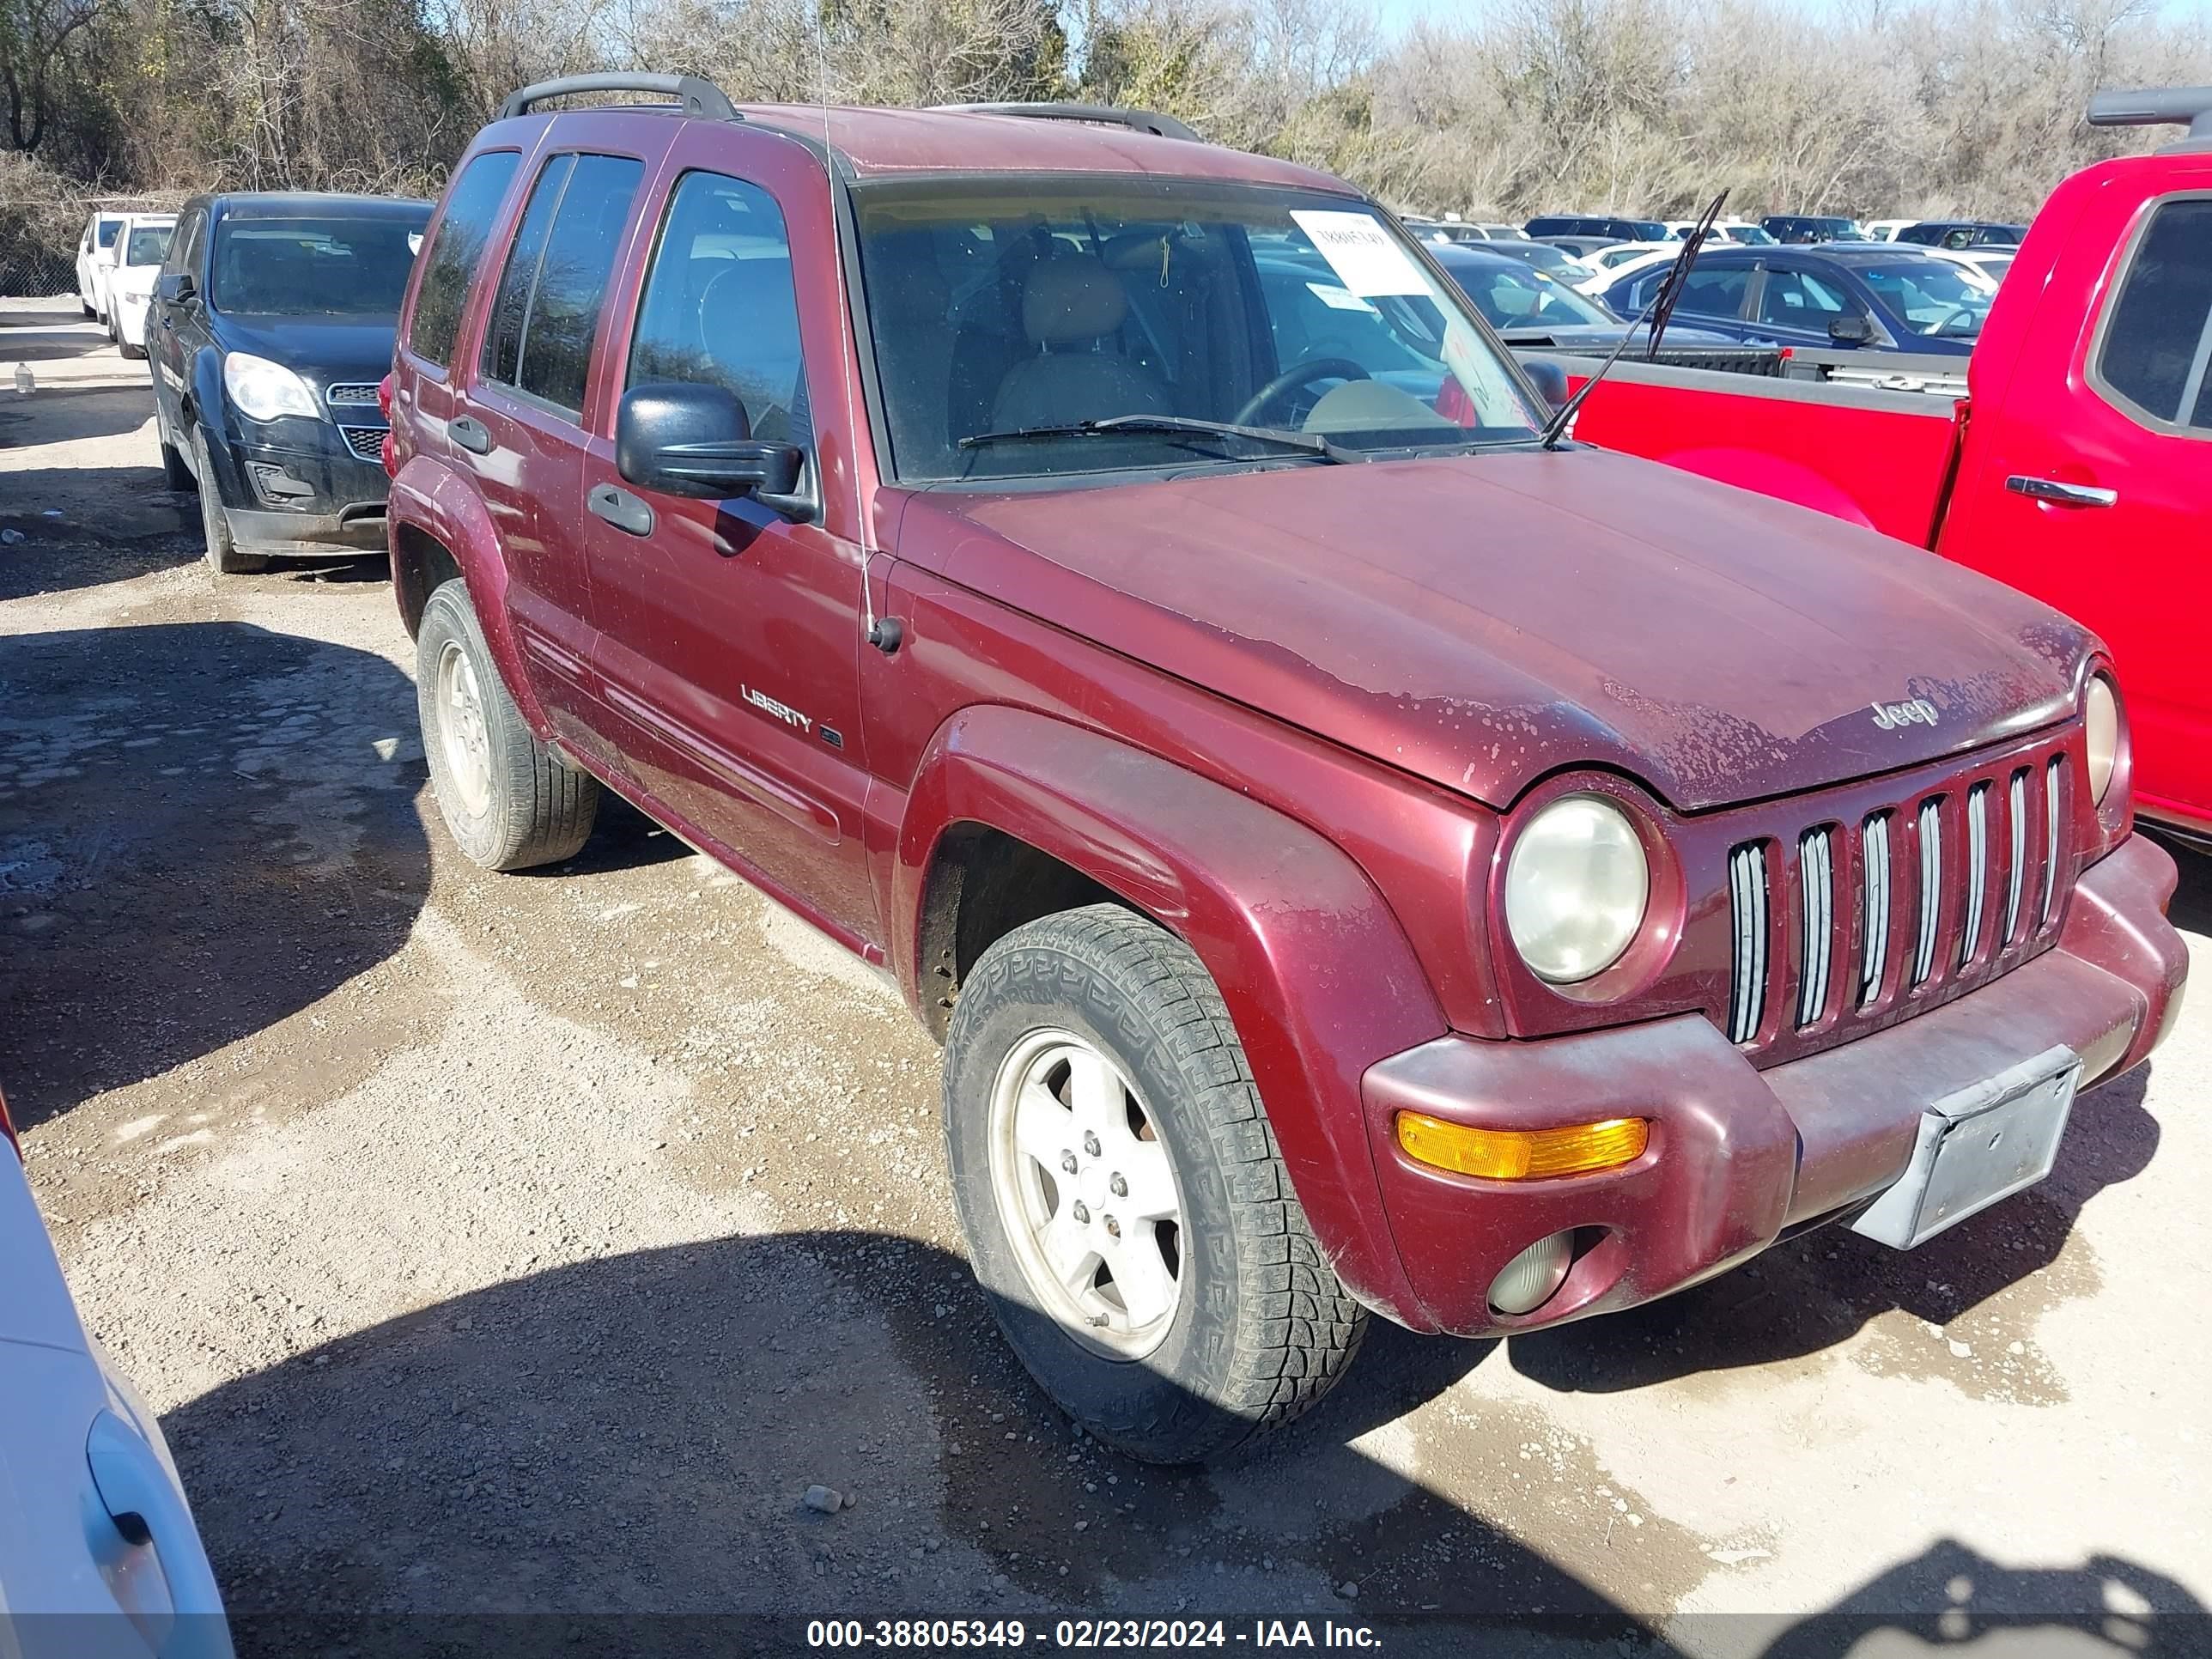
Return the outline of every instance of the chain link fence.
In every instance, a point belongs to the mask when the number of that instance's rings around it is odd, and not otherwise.
[[[76,257],[88,221],[94,211],[155,212],[173,210],[183,199],[181,193],[118,195],[98,191],[53,173],[21,155],[0,154],[0,299],[23,301],[76,297],[77,291]]]

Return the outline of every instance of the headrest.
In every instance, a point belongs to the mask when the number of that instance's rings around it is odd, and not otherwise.
[[[1118,330],[1128,309],[1126,293],[1114,274],[1092,260],[1079,258],[1044,262],[1032,270],[1024,286],[1023,315],[1025,335],[1033,344],[1046,345],[1092,341]]]

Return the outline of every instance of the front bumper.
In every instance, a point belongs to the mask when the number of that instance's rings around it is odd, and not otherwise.
[[[313,556],[339,552],[380,552],[386,548],[386,504],[389,481],[379,461],[353,453],[336,427],[325,427],[325,447],[275,446],[233,441],[226,447],[219,489],[232,536],[241,550],[264,554]]]
[[[113,319],[118,335],[123,343],[137,349],[143,349],[146,343],[146,331],[150,302],[149,296],[118,293],[113,298]]]
[[[1415,1328],[1469,1335],[1506,1334],[1626,1308],[1680,1289],[1747,1260],[1784,1234],[1870,1201],[1905,1170],[1926,1105],[2062,1043],[2083,1057],[2082,1086],[2113,1077],[2143,1060],[2172,1025],[2187,970],[2186,947],[2164,916],[2178,877],[2171,857],[2138,835],[2082,874],[2056,947],[1969,994],[1880,1032],[1800,1060],[1758,1071],[1708,1018],[1694,1014],[1534,1042],[1497,1042],[1446,1036],[1377,1063],[1363,1078],[1364,1109],[1393,1235],[1418,1308],[1392,1310]],[[1630,1115],[1653,1121],[1650,1146],[1636,1162],[1598,1175],[1506,1182],[1454,1175],[1413,1161],[1397,1146],[1393,1119],[1401,1109],[1497,1128],[1538,1128]],[[1533,1243],[1565,1230],[1577,1230],[1577,1257],[1562,1287],[1534,1314],[1510,1318],[1490,1309],[1486,1291],[1503,1266]]]

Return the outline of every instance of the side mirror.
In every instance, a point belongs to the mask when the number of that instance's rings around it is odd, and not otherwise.
[[[622,478],[644,488],[691,499],[721,500],[750,495],[769,498],[792,495],[798,487],[803,456],[797,446],[753,440],[746,411],[733,394],[723,386],[702,384],[651,384],[631,388],[620,400],[616,423],[616,461]]]
[[[1527,357],[1521,360],[1522,369],[1545,399],[1549,409],[1555,411],[1566,402],[1570,395],[1567,376],[1559,363],[1547,358]]]
[[[185,302],[194,298],[197,291],[195,282],[189,272],[165,272],[157,277],[153,296],[161,302],[174,304]]]
[[[1870,319],[1857,316],[1844,316],[1832,319],[1828,323],[1827,331],[1830,339],[1837,343],[1856,345],[1868,343],[1875,337]]]

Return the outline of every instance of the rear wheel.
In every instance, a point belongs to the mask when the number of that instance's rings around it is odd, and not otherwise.
[[[165,485],[169,491],[179,493],[190,491],[196,487],[195,477],[184,456],[172,439],[167,422],[161,413],[157,388],[155,422]]]
[[[599,799],[599,785],[590,775],[568,769],[532,734],[500,678],[463,583],[456,579],[439,586],[425,606],[417,636],[418,714],[434,797],[454,841],[472,861],[491,869],[512,871],[574,857],[590,836]]]
[[[1188,945],[1139,916],[1109,904],[1045,917],[1008,933],[982,954],[963,984],[948,1041],[944,1103],[955,1194],[976,1273],[1012,1346],[1045,1391],[1088,1431],[1130,1455],[1164,1464],[1202,1461],[1295,1417],[1327,1394],[1351,1363],[1366,1316],[1334,1277],[1294,1194],[1235,1032],[1214,984]]]
[[[269,562],[265,556],[238,550],[228,526],[205,434],[196,426],[191,435],[206,559],[211,569],[221,574],[255,574],[267,569]]]

